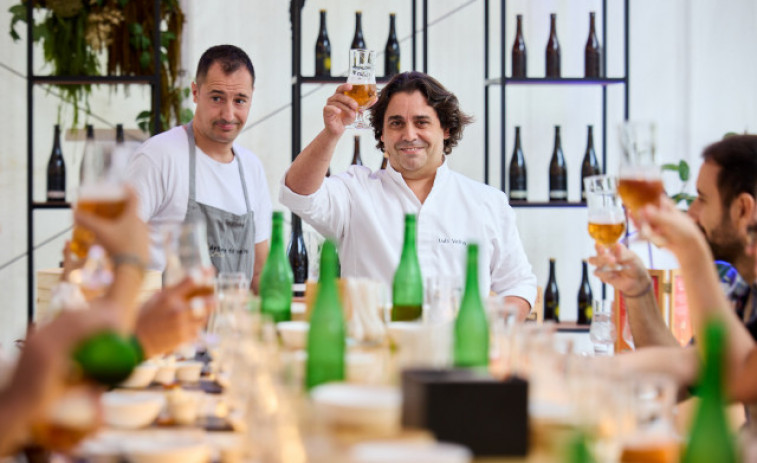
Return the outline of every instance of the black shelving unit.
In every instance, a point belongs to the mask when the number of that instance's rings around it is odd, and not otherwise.
[[[71,85],[92,84],[101,85],[138,84],[151,85],[151,108],[153,115],[153,133],[158,133],[161,129],[160,120],[161,84],[161,59],[159,51],[153,55],[154,73],[149,75],[133,76],[46,76],[34,74],[33,51],[33,2],[26,2],[27,20],[27,280],[28,284],[27,293],[27,323],[32,323],[34,318],[35,300],[34,227],[34,210],[67,209],[71,207],[70,203],[59,203],[35,202],[33,197],[34,187],[34,145],[33,141],[34,129],[34,101],[33,94],[35,86],[48,84],[57,85]],[[152,33],[152,40],[156,45],[161,43],[160,21],[156,19]],[[155,18],[161,18],[160,4],[162,0],[153,0],[153,13]]]
[[[500,105],[500,125],[499,130],[501,134],[500,153],[501,157],[500,180],[501,189],[506,192],[507,174],[506,95],[508,86],[592,86],[601,88],[602,98],[601,141],[602,172],[606,173],[607,123],[607,85],[624,85],[624,120],[629,118],[629,0],[623,0],[624,44],[624,71],[622,76],[589,79],[576,77],[556,78],[541,78],[537,77],[521,78],[507,77],[506,65],[509,52],[506,46],[507,30],[507,0],[500,0],[500,36],[499,46],[501,58],[499,71],[501,77],[491,78],[489,66],[489,34],[489,0],[484,0],[484,75],[485,79],[484,93],[484,180],[488,185],[490,176],[489,115],[490,100],[489,93],[490,86],[501,86]],[[585,203],[533,202],[512,202],[512,207],[584,207]],[[608,50],[607,35],[607,0],[602,0],[601,13],[602,23],[600,40],[605,56]],[[607,76],[606,67],[607,59],[602,59],[602,75]]]
[[[303,0],[290,0],[290,6],[292,33],[292,77],[291,81],[292,89],[292,148],[291,159],[294,160],[301,150],[302,106],[301,102],[302,86],[308,84],[340,84],[345,82],[346,78],[341,76],[321,77],[303,76],[301,71],[302,51],[302,35],[301,28]],[[427,72],[427,48],[428,0],[422,0],[422,38],[423,72]],[[417,6],[418,0],[410,0],[411,8],[411,18],[412,30],[415,31],[417,21]],[[417,38],[414,31],[412,38],[412,53],[411,57],[412,69],[416,69],[416,62]],[[377,77],[377,84],[386,83],[389,79]]]

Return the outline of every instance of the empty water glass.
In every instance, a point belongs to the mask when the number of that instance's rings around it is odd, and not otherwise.
[[[612,315],[612,300],[595,300],[594,302],[592,322],[590,328],[590,338],[594,348],[594,352],[595,356],[612,356],[614,352],[614,344],[616,340],[616,330]]]
[[[441,323],[453,321],[457,314],[461,297],[462,287],[462,280],[459,276],[443,275],[437,275],[425,279],[424,293],[424,320],[430,324]]]

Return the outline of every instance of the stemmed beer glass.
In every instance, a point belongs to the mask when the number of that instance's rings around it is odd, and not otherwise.
[[[358,103],[358,112],[355,121],[347,128],[365,129],[370,128],[370,124],[364,119],[363,111],[372,105],[377,99],[377,93],[375,75],[375,68],[376,52],[372,50],[360,49],[350,49],[350,67],[347,82],[352,84],[352,89],[344,93]]]
[[[625,231],[625,214],[618,195],[617,178],[612,176],[600,175],[585,178],[584,183],[586,194],[588,213],[588,232],[600,247],[607,248],[617,242]],[[620,269],[606,266],[599,268],[600,272]]]
[[[618,192],[624,203],[631,213],[635,213],[644,206],[648,204],[657,203],[664,190],[660,167],[655,164],[656,136],[656,128],[654,122],[626,121],[620,125],[619,133],[623,154],[619,175]],[[651,239],[651,232],[647,223],[640,223],[640,236],[645,239]]]

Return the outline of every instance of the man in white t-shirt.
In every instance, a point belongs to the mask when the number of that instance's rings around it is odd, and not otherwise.
[[[252,153],[233,142],[245,125],[250,109],[255,77],[252,63],[244,51],[232,45],[221,45],[209,48],[200,59],[192,89],[196,109],[193,121],[184,126],[179,126],[151,138],[142,145],[131,158],[127,170],[127,175],[140,197],[140,215],[151,227],[150,267],[162,271],[165,267],[165,256],[161,241],[160,224],[203,220],[207,227],[210,258],[218,272],[245,272],[253,290],[257,293],[259,276],[268,254],[272,208],[265,175],[260,160]]]
[[[344,173],[325,178],[336,144],[356,115],[357,103],[343,93],[351,88],[351,84],[342,84],[328,100],[323,112],[325,127],[298,156],[282,180],[279,200],[325,236],[338,240],[343,275],[374,278],[391,284],[401,254],[405,213],[417,213],[417,248],[423,278],[444,275],[462,277],[465,266],[465,248],[469,241],[480,244],[479,283],[483,295],[491,291],[506,297],[506,301],[519,307],[522,317],[526,316],[536,297],[536,279],[527,260],[516,227],[514,213],[503,192],[468,178],[449,169],[445,159],[462,136],[463,128],[472,120],[459,109],[457,98],[433,78],[418,72],[397,74],[382,90],[377,102],[371,109],[371,122],[379,148],[388,155],[389,163],[385,169],[374,172],[364,166],[352,166]]]

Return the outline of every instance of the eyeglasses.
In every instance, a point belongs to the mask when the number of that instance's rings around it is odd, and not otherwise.
[[[747,226],[747,237],[746,244],[749,248],[753,247],[757,245],[757,223],[753,223]]]

